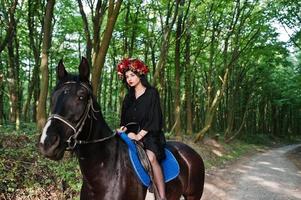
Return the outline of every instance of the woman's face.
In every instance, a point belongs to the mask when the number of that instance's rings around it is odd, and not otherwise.
[[[135,87],[136,86],[140,83],[141,83],[140,79],[135,73],[130,70],[126,72],[125,75],[126,80],[127,84],[131,87]]]

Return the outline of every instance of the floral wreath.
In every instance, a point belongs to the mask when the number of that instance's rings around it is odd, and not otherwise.
[[[148,66],[144,64],[141,60],[137,59],[128,58],[124,58],[117,66],[117,72],[120,77],[123,78],[125,72],[129,70],[136,72],[140,75],[146,75],[149,71]]]

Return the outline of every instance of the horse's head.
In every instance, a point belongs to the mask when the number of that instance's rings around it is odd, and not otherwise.
[[[89,81],[89,68],[88,61],[83,57],[79,67],[79,75],[76,76],[68,74],[61,59],[57,67],[57,73],[58,83],[51,96],[51,115],[47,121],[41,135],[39,146],[42,154],[47,157],[54,160],[58,160],[62,158],[67,147],[68,148],[73,149],[76,143],[75,142],[83,127],[88,116],[93,103],[92,100],[92,90]]]

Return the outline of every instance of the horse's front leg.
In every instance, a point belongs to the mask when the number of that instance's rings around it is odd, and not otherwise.
[[[92,191],[88,186],[87,184],[83,183],[82,186],[80,194],[80,200],[96,200],[96,196],[95,195]]]
[[[147,191],[148,190],[141,185],[139,184],[137,185],[132,185],[131,187],[127,188],[127,192],[126,190],[124,194],[121,199],[122,200],[127,200],[131,199],[140,200],[145,200],[146,195]]]

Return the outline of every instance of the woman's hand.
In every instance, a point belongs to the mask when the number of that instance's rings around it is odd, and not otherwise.
[[[121,126],[120,129],[125,132],[126,130],[127,132],[127,127],[125,126]]]
[[[122,126],[118,129],[115,130],[120,133],[122,132],[126,132],[127,130],[128,129],[124,126]]]
[[[139,141],[141,138],[142,137],[138,134],[136,134],[132,132],[130,132],[130,134],[129,132],[127,136],[131,139],[137,141]]]

